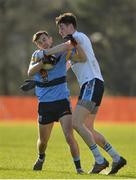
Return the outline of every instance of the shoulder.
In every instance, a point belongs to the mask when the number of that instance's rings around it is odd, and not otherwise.
[[[35,50],[32,54],[33,57],[37,56],[39,54],[40,50]]]
[[[44,54],[43,55],[43,50],[38,50],[34,51],[34,53],[32,55],[31,59],[33,60],[33,58],[35,62],[36,61],[42,58],[43,58]]]
[[[81,42],[86,41],[90,41],[89,37],[84,33],[83,32],[75,31],[77,32],[73,33],[73,36],[76,40]]]
[[[31,62],[37,62],[39,58],[40,59],[39,55],[40,51],[41,50],[37,50],[33,52],[31,58]]]
[[[86,34],[82,32],[77,31],[73,33],[73,37],[80,37],[85,38],[89,38]]]

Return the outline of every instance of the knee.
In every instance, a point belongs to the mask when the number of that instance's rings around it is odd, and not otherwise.
[[[74,118],[72,118],[72,125],[73,129],[77,130],[78,128],[78,123],[76,119]]]
[[[77,131],[79,128],[78,124],[74,122],[73,123],[73,129],[75,129]]]
[[[93,124],[90,122],[86,122],[85,125],[86,128],[94,134],[95,132],[95,130]]]
[[[89,127],[86,128],[89,129],[94,135],[95,131],[93,127],[91,127],[87,128]]]

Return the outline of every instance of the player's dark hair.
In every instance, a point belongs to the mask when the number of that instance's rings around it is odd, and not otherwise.
[[[37,32],[33,35],[32,40],[32,42],[36,42],[42,34],[46,34],[44,35],[49,36],[48,32],[47,31],[43,31],[41,30]]]
[[[77,22],[76,17],[74,14],[70,13],[65,13],[63,14],[59,15],[61,16],[56,17],[55,22],[56,20],[56,25],[60,25],[62,23],[67,24],[65,25],[72,24],[76,30],[77,26]]]

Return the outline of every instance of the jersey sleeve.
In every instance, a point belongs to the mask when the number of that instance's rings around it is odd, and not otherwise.
[[[40,61],[40,59],[44,57],[43,51],[38,50],[36,51],[32,54],[31,60],[32,64],[34,64]]]
[[[81,33],[75,33],[73,36],[78,43],[80,44],[83,49],[85,49],[83,47],[87,45],[88,42],[90,44],[91,43],[89,38],[83,33],[79,32]]]
[[[91,41],[90,40],[87,36],[87,35],[81,32],[76,32],[77,33],[73,34],[73,37],[78,41],[80,46],[86,55],[88,57],[90,53],[94,56],[94,54]]]
[[[73,34],[74,39],[80,44],[83,42],[83,38],[84,40],[83,34],[79,33],[77,34]]]

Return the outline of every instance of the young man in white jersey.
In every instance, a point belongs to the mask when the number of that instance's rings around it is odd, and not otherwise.
[[[28,76],[34,76],[34,82],[36,82],[35,91],[39,101],[38,109],[39,137],[37,143],[38,154],[39,154],[38,158],[34,165],[33,170],[42,170],[42,167],[45,160],[45,153],[50,136],[53,126],[55,121],[59,121],[61,125],[62,129],[71,152],[76,169],[77,173],[80,174],[84,173],[81,167],[80,163],[79,150],[78,145],[74,137],[73,132],[72,124],[71,109],[69,99],[69,91],[67,87],[66,78],[66,68],[65,53],[59,53],[54,55],[58,61],[54,65],[52,69],[47,70],[47,66],[49,68],[51,64],[47,64],[47,61],[53,60],[46,57],[42,57],[43,53],[42,52],[43,49],[47,49],[51,47],[53,42],[52,37],[48,35],[47,31],[39,31],[33,35],[33,41],[39,49],[34,52],[32,56],[30,64],[28,70]],[[29,82],[23,87],[25,88],[30,85]]]
[[[70,37],[71,44],[76,48],[78,54],[81,50],[85,62],[73,62],[71,67],[76,76],[79,83],[81,89],[78,101],[75,110],[72,115],[73,125],[74,128],[83,139],[90,149],[95,159],[95,164],[93,168],[88,173],[98,173],[110,165],[108,162],[101,154],[96,144],[103,148],[111,157],[113,159],[112,168],[109,174],[114,174],[126,164],[126,160],[118,154],[114,148],[107,142],[103,135],[102,135],[94,129],[94,122],[98,109],[100,105],[104,90],[104,81],[100,69],[99,65],[93,51],[91,43],[89,38],[83,33],[77,31],[77,27],[76,18],[72,13],[65,13],[56,18],[56,23],[59,29],[59,33],[63,38]],[[47,54],[51,54],[55,52],[58,52],[62,50],[68,50],[68,54],[72,48],[66,44],[61,44],[52,49],[45,52]]]

